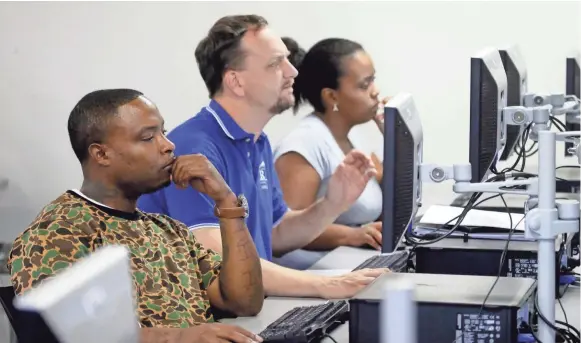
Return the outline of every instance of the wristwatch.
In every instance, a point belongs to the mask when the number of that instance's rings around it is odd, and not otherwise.
[[[231,219],[246,218],[248,217],[249,209],[248,203],[246,198],[243,194],[239,194],[237,198],[237,207],[223,208],[219,208],[216,204],[214,207],[214,215],[219,218],[224,219]]]

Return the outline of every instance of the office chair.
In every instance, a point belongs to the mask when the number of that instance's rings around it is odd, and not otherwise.
[[[6,314],[15,333],[19,343],[36,343],[40,342],[47,343],[59,343],[50,329],[46,324],[40,315],[36,313],[20,311],[15,308],[13,304],[13,300],[15,296],[14,290],[12,286],[6,286],[4,287],[0,287],[0,302]]]
[[[16,324],[14,316],[16,311],[13,305],[14,291],[12,286],[8,286],[4,287],[0,287],[0,302],[6,314],[13,329],[16,334]]]

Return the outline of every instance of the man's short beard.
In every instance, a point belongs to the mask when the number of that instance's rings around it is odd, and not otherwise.
[[[271,106],[270,113],[273,115],[277,115],[291,108],[294,104],[293,102],[282,99],[279,99],[276,104],[272,107]]]

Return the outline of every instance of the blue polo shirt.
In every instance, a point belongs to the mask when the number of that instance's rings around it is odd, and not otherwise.
[[[272,229],[276,226],[288,209],[283,199],[278,178],[274,169],[272,149],[268,139],[263,132],[255,143],[254,135],[244,131],[216,101],[212,100],[209,105],[204,108],[196,115],[177,127],[168,134],[168,139],[174,143],[176,156],[200,153],[205,155],[213,164],[235,194],[245,194],[249,205],[249,215],[246,223],[261,258],[272,261]],[[184,223],[192,230],[204,227],[219,227],[219,220],[213,215],[214,200],[190,187],[183,190],[179,189],[173,183],[168,187],[154,193],[141,196],[138,201],[138,206],[142,211],[165,214]]]

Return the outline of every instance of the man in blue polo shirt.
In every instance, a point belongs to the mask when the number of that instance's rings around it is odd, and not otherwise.
[[[281,38],[272,31],[264,18],[255,15],[225,16],[217,21],[196,49],[196,58],[201,74],[210,93],[211,102],[195,116],[173,130],[167,137],[174,143],[176,156],[199,153],[206,156],[217,169],[235,193],[245,195],[249,204],[248,227],[262,261],[264,287],[267,294],[289,296],[317,296],[327,298],[349,297],[368,284],[385,270],[364,270],[337,277],[323,277],[279,266],[271,262],[273,255],[278,256],[305,246],[313,240],[358,198],[369,180],[376,172],[370,159],[357,150],[349,153],[329,181],[328,193],[309,208],[299,211],[289,210],[283,199],[273,162],[272,147],[262,130],[271,118],[294,105],[292,85],[297,72],[287,59],[288,52]],[[214,213],[214,204],[210,198],[190,187],[184,189],[173,184],[167,188],[140,198],[138,205],[144,211],[166,214],[187,224],[198,240],[207,247],[221,251],[221,239],[218,222]]]

